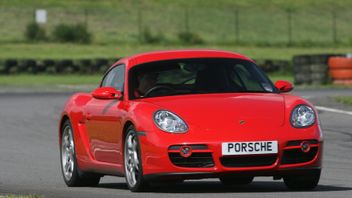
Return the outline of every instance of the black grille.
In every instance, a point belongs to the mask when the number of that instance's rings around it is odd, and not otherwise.
[[[274,164],[277,158],[277,156],[275,155],[263,155],[259,156],[238,156],[224,157],[220,158],[220,160],[223,166],[228,167],[244,167],[263,166],[268,166]]]
[[[303,141],[304,143],[304,141],[309,143],[310,144],[318,144],[318,141],[316,140],[297,140],[293,141],[289,141],[286,146],[299,146]]]
[[[207,145],[199,144],[195,144],[193,145],[174,145],[169,147],[169,150],[181,150],[179,149],[183,146],[189,146],[193,149],[191,150],[207,150],[208,148],[208,146]]]
[[[281,163],[284,164],[291,164],[308,162],[312,160],[313,160],[317,153],[318,149],[318,147],[312,147],[309,152],[305,153],[306,152],[301,151],[301,149],[292,149],[286,150],[284,151]]]
[[[200,168],[213,167],[214,165],[213,159],[211,153],[192,153],[192,155],[186,158],[187,157],[183,157],[178,153],[169,153],[169,157],[172,163],[177,166],[184,167],[196,167]]]

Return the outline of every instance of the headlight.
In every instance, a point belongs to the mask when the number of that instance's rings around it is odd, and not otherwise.
[[[188,127],[184,121],[179,117],[173,113],[170,112],[165,110],[159,110],[154,113],[154,121],[157,126],[162,130],[166,132],[175,133],[183,133],[187,131],[188,129]]]
[[[292,125],[297,128],[301,128],[310,126],[314,124],[315,122],[315,114],[314,110],[310,107],[306,105],[298,105],[293,109],[290,120]]]

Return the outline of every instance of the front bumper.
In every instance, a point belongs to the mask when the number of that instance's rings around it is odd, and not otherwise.
[[[322,168],[322,161],[323,141],[318,136],[306,135],[296,135],[288,138],[280,137],[276,139],[279,145],[277,154],[256,155],[226,156],[222,156],[221,143],[233,141],[233,139],[219,137],[220,141],[214,141],[215,137],[190,138],[194,141],[184,141],[185,138],[180,138],[176,135],[151,133],[146,133],[139,138],[141,143],[143,172],[146,178],[157,178],[164,177],[181,178],[185,179],[190,178],[204,178],[219,177],[222,175],[239,175],[243,174],[247,176],[268,176],[281,177],[288,174],[299,174]],[[186,145],[192,147],[192,155],[188,157],[183,157],[180,153],[180,148]],[[273,140],[272,136],[268,138],[262,138],[258,140],[253,137],[250,139],[236,139],[236,142],[247,141],[266,141]],[[303,142],[309,142],[310,148],[308,152],[303,152],[301,146]]]

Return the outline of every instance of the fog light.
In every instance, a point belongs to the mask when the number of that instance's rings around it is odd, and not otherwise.
[[[310,146],[309,142],[305,141],[304,141],[300,144],[302,152],[306,152],[305,153],[309,152],[311,147]]]
[[[181,156],[186,158],[192,155],[192,148],[189,146],[181,146],[180,150],[180,154]]]

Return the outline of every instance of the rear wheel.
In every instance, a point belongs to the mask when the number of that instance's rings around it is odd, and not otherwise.
[[[75,143],[73,137],[73,132],[71,124],[69,120],[66,120],[61,128],[61,147],[60,151],[61,165],[61,169],[63,176],[66,185],[71,187],[76,186],[97,186],[100,180],[100,175],[95,174],[91,173],[85,173],[79,170],[76,158],[75,151]]]
[[[127,134],[125,139],[124,148],[124,161],[125,177],[127,184],[128,188],[133,192],[139,192],[145,190],[148,184],[147,183],[143,177],[143,175],[142,164],[140,155],[141,155],[139,142],[138,137],[133,126],[130,126],[127,130]]]
[[[253,181],[254,177],[249,176],[247,177],[243,176],[243,177],[225,176],[219,178],[222,184],[225,185],[229,186],[232,185],[247,185],[251,183]]]
[[[284,178],[284,182],[289,189],[294,190],[311,190],[315,188],[318,184],[320,178],[321,172],[321,170],[317,170],[312,172],[304,174],[305,175],[295,175],[285,176]]]

